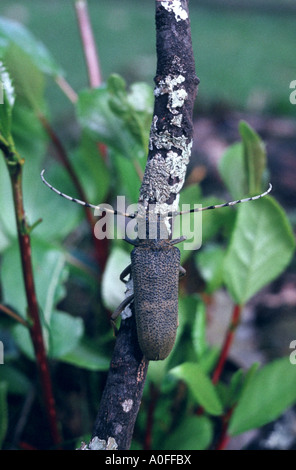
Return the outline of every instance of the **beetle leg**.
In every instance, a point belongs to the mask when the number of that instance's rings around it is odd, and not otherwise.
[[[174,245],[181,242],[186,240],[186,238],[187,237],[183,236],[177,239],[171,240],[170,243],[172,245]]]
[[[111,319],[110,319],[113,329],[115,337],[116,336],[118,331],[116,326],[115,322],[117,318],[127,306],[131,303],[134,298],[134,294],[132,294],[124,299],[116,309],[111,316]]]
[[[120,275],[120,280],[125,283],[128,281],[124,280],[124,278],[129,274],[131,274],[131,265],[128,265],[122,272]]]
[[[186,275],[186,271],[181,265],[179,268],[179,276],[180,278]]]
[[[130,239],[126,234],[124,240],[128,243],[134,246],[137,246],[138,244],[137,240]]]

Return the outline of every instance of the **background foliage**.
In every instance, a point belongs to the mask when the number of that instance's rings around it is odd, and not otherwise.
[[[141,174],[145,166],[153,103],[152,79],[155,72],[153,5],[146,1],[140,5],[126,1],[89,2],[92,23],[97,40],[105,83],[98,89],[88,88],[72,2],[35,1],[1,3],[3,16],[0,22],[0,52],[3,63],[2,78],[8,72],[14,88],[4,87],[5,101],[0,107],[0,137],[6,140],[12,138],[18,153],[24,160],[23,194],[27,218],[31,225],[42,218],[31,234],[34,274],[45,342],[50,361],[59,419],[61,423],[65,448],[73,448],[91,432],[114,343],[107,316],[123,298],[124,287],[117,277],[129,261],[129,248],[120,240],[113,240],[102,249],[109,254],[106,266],[97,262],[98,246],[81,208],[50,193],[41,183],[40,172],[46,166],[48,180],[66,193],[76,196],[77,190],[44,125],[48,122],[61,139],[89,202],[107,201],[113,203],[117,195],[124,194],[130,203],[137,200]],[[264,365],[254,364],[246,369],[237,363],[232,375],[219,373],[218,381],[213,380],[222,351],[207,338],[209,299],[222,290],[239,311],[263,288],[276,279],[291,265],[295,248],[292,221],[273,196],[242,206],[235,211],[229,208],[203,214],[203,245],[201,250],[189,252],[181,247],[182,261],[189,274],[181,285],[178,334],[174,351],[166,361],[150,364],[148,378],[136,427],[133,448],[174,449],[204,449],[221,445],[226,430],[233,436],[264,425],[277,418],[296,401],[295,382],[296,371],[286,355]],[[209,10],[191,2],[193,41],[200,83],[197,116],[225,103],[240,110],[294,114],[294,109],[288,101],[290,81],[294,78],[294,18],[268,15],[256,12],[240,14],[229,10]],[[37,448],[51,447],[50,439],[38,431],[44,417],[35,412],[42,409],[33,349],[27,327],[0,313],[0,334],[5,347],[5,364],[0,366],[0,443],[4,448],[33,446]],[[255,194],[264,190],[269,179],[268,154],[261,138],[245,121],[240,121],[236,141],[219,157],[218,176],[233,199]],[[27,315],[10,182],[5,160],[0,158],[0,205],[1,303],[25,321]],[[223,202],[205,191],[202,185],[190,184],[189,178],[180,202],[209,204]],[[64,76],[79,95],[73,105],[56,85],[56,77]],[[98,148],[99,141],[108,147],[108,158],[103,158]],[[190,230],[190,218],[183,219],[184,234]],[[230,323],[226,338],[237,326]],[[7,17],[19,18],[20,24]]]

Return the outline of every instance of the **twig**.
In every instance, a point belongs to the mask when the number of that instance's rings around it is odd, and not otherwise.
[[[213,384],[216,384],[219,380],[221,375],[232,344],[236,329],[240,321],[241,311],[242,309],[240,305],[235,305],[233,311],[231,320],[221,351],[218,362],[213,374],[212,379]]]
[[[57,84],[63,92],[74,105],[76,103],[78,99],[78,95],[77,94],[72,88],[69,83],[65,80],[65,78],[61,76],[57,76],[55,79],[55,80]]]
[[[91,88],[96,88],[102,84],[102,77],[100,65],[93,32],[89,16],[87,1],[85,0],[75,0],[75,8],[79,30],[87,69],[89,84]],[[103,272],[107,261],[109,242],[107,239],[99,240],[95,237],[96,256],[97,260],[102,272]],[[99,142],[97,144],[99,153],[105,162],[106,161],[107,153],[107,149],[105,145]],[[82,200],[86,200],[84,197]]]
[[[81,200],[87,201],[86,195],[78,177],[68,156],[67,152],[58,136],[45,116],[41,111],[38,111],[37,115],[44,129],[49,137],[55,148],[59,159],[67,171],[72,181],[75,186]],[[88,207],[84,207],[87,219],[90,225],[92,232],[94,223],[94,218],[91,211]]]
[[[34,349],[44,402],[47,414],[52,439],[54,444],[58,445],[61,441],[57,423],[57,419],[54,399],[48,361],[42,333],[42,327],[39,314],[39,309],[36,294],[34,278],[31,255],[30,232],[30,228],[26,221],[26,217],[23,203],[22,180],[22,169],[24,161],[22,160],[12,144],[6,147],[3,143],[1,147],[4,154],[11,181],[19,244],[23,276],[28,309],[28,322],[30,326],[29,330]]]
[[[228,435],[228,428],[230,420],[231,417],[234,410],[234,406],[233,405],[226,413],[223,417],[222,420],[222,428],[220,436],[218,441],[215,446],[215,450],[224,450],[228,443],[230,438]]]
[[[0,304],[0,311],[1,311],[12,318],[17,321],[23,325],[27,327],[29,327],[29,326],[28,322],[15,312],[9,308],[2,304]]]
[[[102,85],[102,76],[100,64],[91,22],[89,17],[87,0],[75,0],[75,8],[79,30],[87,69],[89,84],[92,89]],[[107,154],[107,149],[105,145],[99,142],[97,145],[99,152],[103,159],[106,160]]]
[[[94,37],[92,29],[88,12],[87,0],[75,0],[75,7],[79,29],[81,37],[85,58],[87,68],[88,72],[89,82],[90,87],[93,88],[100,86],[102,82],[101,70]]]

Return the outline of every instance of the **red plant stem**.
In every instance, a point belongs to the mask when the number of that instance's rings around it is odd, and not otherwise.
[[[38,113],[38,117],[44,129],[48,135],[55,148],[57,152],[58,157],[67,171],[74,184],[79,195],[80,199],[87,202],[87,198],[82,186],[79,180],[66,151],[63,145],[58,136],[45,116],[39,111]],[[95,236],[93,231],[95,223],[95,219],[90,208],[88,207],[84,207],[85,214],[91,231],[94,237],[94,241],[96,258],[102,273],[103,271],[107,260],[108,252],[108,245],[106,239],[98,240]]]
[[[90,87],[93,88],[99,87],[102,83],[102,76],[100,64],[91,22],[89,17],[87,1],[85,0],[76,0],[75,7],[78,25],[81,38],[84,55],[88,74],[88,78]],[[107,153],[107,149],[105,145],[101,143],[98,143],[98,149],[104,160],[106,160]]]
[[[22,190],[22,167],[18,163],[18,169],[10,173],[13,195],[16,219],[18,236],[21,259],[22,269],[28,308],[28,321],[30,326],[29,330],[31,337],[35,354],[37,366],[39,374],[44,402],[46,408],[52,440],[55,445],[58,445],[61,441],[57,423],[57,419],[55,405],[49,368],[42,332],[42,328],[40,320],[38,304],[36,296],[31,254],[31,245],[30,241],[29,228],[26,224]]]
[[[74,104],[76,103],[78,99],[78,95],[77,94],[66,80],[65,78],[61,76],[57,76],[55,79],[55,80],[57,84],[68,99]]]
[[[100,86],[102,82],[101,70],[94,37],[92,29],[88,12],[87,1],[85,0],[76,0],[75,5],[76,14],[84,52],[86,64],[88,72],[89,82],[90,87],[93,88]]]
[[[235,407],[231,407],[223,417],[222,424],[222,428],[220,437],[216,445],[215,446],[215,450],[224,450],[228,443],[230,438],[227,433],[228,429],[229,422],[233,412],[234,408]]]
[[[88,10],[87,0],[75,0],[75,8],[79,30],[81,38],[82,44],[88,75],[89,84],[91,88],[99,87],[102,83],[102,77],[100,64],[94,36]],[[99,240],[95,239],[96,253],[97,260],[102,272],[103,272],[107,261],[109,241],[107,239]],[[105,145],[99,142],[97,144],[99,152],[104,161],[106,161],[107,153],[107,149]]]
[[[241,311],[242,309],[240,305],[235,305],[233,311],[231,320],[229,328],[223,344],[218,363],[213,374],[212,381],[214,385],[218,382],[221,375],[232,344],[235,332],[240,320]]]
[[[240,321],[242,307],[236,304],[233,309],[231,321],[229,326],[228,331],[223,344],[218,362],[213,374],[212,381],[213,384],[217,384],[223,371],[235,333],[235,332]],[[214,449],[218,450],[223,450],[226,446],[229,440],[229,437],[227,433],[229,422],[235,406],[231,407],[222,418],[222,428],[220,437],[218,442]],[[196,414],[200,417],[204,412],[203,407],[197,407]]]
[[[21,450],[30,450],[30,451],[34,450],[38,450],[37,448],[26,442],[22,442],[24,441],[20,442],[19,441],[19,446]]]
[[[219,380],[221,375],[232,344],[235,333],[240,321],[242,308],[241,305],[236,304],[233,309],[232,316],[228,331],[226,336],[224,342],[220,355],[219,360],[214,372],[212,379],[213,384],[216,384]],[[234,405],[225,414],[222,419],[222,428],[220,437],[218,442],[215,447],[216,450],[222,450],[226,447],[229,440],[228,431],[228,427],[230,419],[234,409]]]
[[[49,137],[55,148],[57,152],[59,158],[72,180],[77,190],[80,200],[87,201],[86,195],[81,185],[79,180],[66,151],[63,145],[58,136],[50,124],[45,116],[39,111],[38,113],[38,117],[44,129]],[[92,213],[88,207],[84,207],[87,219],[92,229],[93,227],[94,219]]]
[[[0,304],[0,311],[1,311],[15,320],[27,327],[29,327],[29,325],[27,321],[25,320],[19,315],[13,311],[9,308],[4,305]]]

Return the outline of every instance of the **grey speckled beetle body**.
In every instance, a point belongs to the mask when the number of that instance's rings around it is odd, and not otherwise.
[[[140,347],[143,353],[148,360],[163,360],[168,356],[172,349],[175,341],[178,323],[178,289],[179,275],[186,272],[180,265],[180,250],[173,245],[181,240],[138,240],[131,254],[131,265],[124,271],[124,275],[131,271],[134,287],[134,297],[135,313],[138,339]]]

